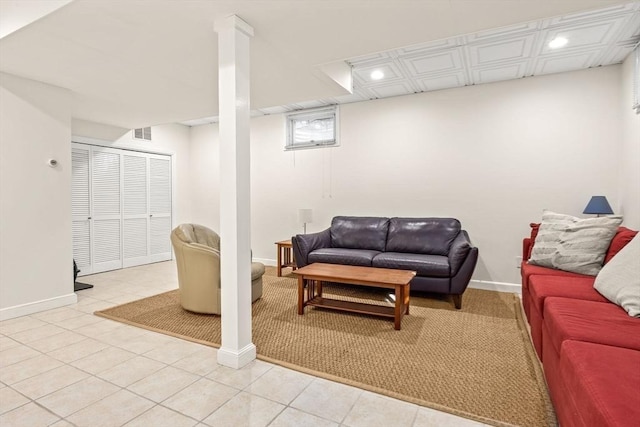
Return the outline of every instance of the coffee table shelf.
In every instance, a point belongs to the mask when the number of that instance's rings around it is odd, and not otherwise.
[[[394,318],[395,316],[395,308],[393,307],[347,301],[332,299],[321,297],[314,297],[314,298],[306,302],[306,305],[349,312],[364,314],[373,314],[378,316]]]

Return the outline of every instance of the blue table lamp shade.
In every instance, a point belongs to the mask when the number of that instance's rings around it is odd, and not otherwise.
[[[582,213],[587,214],[598,214],[596,215],[605,214],[613,214],[613,211],[605,196],[593,196],[589,202]]]

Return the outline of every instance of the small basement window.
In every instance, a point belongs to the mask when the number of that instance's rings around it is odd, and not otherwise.
[[[322,108],[291,113],[287,115],[287,138],[285,150],[301,149],[306,148],[315,148],[327,146],[335,146],[338,142],[337,134],[338,124],[337,106]]]

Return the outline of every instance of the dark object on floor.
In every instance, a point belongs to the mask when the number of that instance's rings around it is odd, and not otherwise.
[[[74,282],[74,292],[91,288],[93,288],[93,285],[76,282],[77,277],[78,273],[82,270],[79,270],[75,261],[76,260],[73,260],[73,264]]]
[[[91,288],[93,288],[93,285],[78,282],[74,282],[74,292]]]

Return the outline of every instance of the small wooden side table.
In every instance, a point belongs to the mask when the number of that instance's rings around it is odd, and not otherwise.
[[[275,243],[277,246],[277,276],[280,277],[282,276],[282,269],[290,267],[294,270],[297,268],[295,262],[293,255],[293,251],[292,244],[291,240],[283,240]]]

